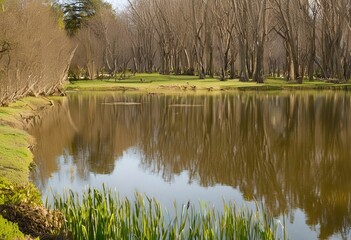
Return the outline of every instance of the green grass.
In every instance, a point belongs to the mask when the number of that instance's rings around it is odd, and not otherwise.
[[[8,107],[0,107],[0,176],[16,184],[28,183],[29,172],[29,167],[33,160],[33,156],[29,148],[29,147],[33,142],[33,138],[24,130],[25,126],[25,122],[23,118],[32,118],[43,106],[47,106],[49,102],[47,99],[40,98],[28,97],[10,104]]]
[[[219,90],[226,87],[231,86],[255,86],[257,83],[241,83],[235,80],[225,81],[220,81],[213,78],[209,78],[204,80],[200,80],[195,76],[179,76],[171,75],[149,74],[137,74],[126,79],[122,80],[109,79],[88,81],[87,80],[81,81],[74,81],[73,84],[67,84],[66,87],[67,90],[112,90],[116,89],[121,90],[138,90],[158,92],[159,91],[166,91],[173,90],[171,91],[198,90],[209,90],[209,88],[214,88],[210,90]]]
[[[200,81],[196,76],[179,76],[171,75],[149,74],[137,74],[134,76],[132,75],[123,80],[113,79],[74,81],[65,85],[67,90],[121,90],[155,92],[176,91],[202,91],[245,90],[291,90],[314,89],[318,90],[329,89],[351,90],[351,83],[339,84],[328,83],[324,81],[310,81],[306,80],[301,84],[286,81],[282,79],[272,78],[266,79],[264,84],[258,84],[254,82],[240,82],[238,79],[234,80],[220,81],[214,78],[208,78]]]
[[[30,173],[29,167],[33,159],[32,153],[28,148],[29,144],[28,142],[30,137],[25,131],[17,129],[7,126],[0,126],[0,176],[4,178],[9,180],[14,183],[24,183],[28,182],[29,171]]]
[[[0,239],[3,240],[23,239],[25,238],[24,234],[20,232],[20,231],[17,224],[10,222],[5,219],[0,215]]]
[[[23,124],[21,116],[28,114],[34,108],[30,105],[39,100],[32,98],[27,98],[27,99],[15,102],[6,107],[0,107],[0,176],[16,184],[28,182],[29,171],[29,167],[33,159],[32,154],[28,147],[30,146],[32,139],[28,133],[23,130]]]
[[[25,124],[22,117],[30,116],[34,116],[35,111],[48,104],[48,99],[29,97],[10,104],[8,107],[0,107],[0,205],[4,204],[9,205],[22,203],[29,204],[42,204],[39,191],[33,184],[29,182],[30,165],[33,160],[33,155],[29,148],[33,141],[32,137],[24,130]],[[26,237],[20,231],[17,224],[7,221],[0,214],[0,239],[23,239]]]
[[[32,206],[39,206],[43,205],[41,200],[41,196],[39,190],[35,187],[33,183],[18,184],[14,184],[11,182],[2,177],[0,177],[0,205],[13,205],[26,204]]]
[[[102,190],[88,189],[81,198],[71,192],[68,193],[63,196],[56,196],[54,203],[54,207],[62,211],[66,218],[65,225],[66,230],[70,231],[73,239],[161,239],[278,239],[277,233],[281,231],[282,227],[271,217],[258,207],[256,211],[252,211],[243,209],[239,210],[234,204],[225,203],[222,211],[216,211],[215,209],[203,204],[197,209],[192,206],[188,207],[185,205],[178,210],[175,203],[174,217],[167,213],[155,199],[144,197],[140,194],[136,194],[133,201],[126,198],[122,199],[110,190],[103,188]]]

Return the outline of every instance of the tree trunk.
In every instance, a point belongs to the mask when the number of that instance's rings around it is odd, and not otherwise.
[[[211,46],[209,50],[210,51],[209,54],[209,69],[208,74],[210,78],[213,78],[214,76],[214,68],[213,53],[213,47]]]
[[[254,79],[252,79],[258,83],[262,83],[264,82],[263,69],[264,71],[263,67],[264,49],[263,43],[261,43],[257,46],[257,50],[256,65]]]
[[[234,79],[235,77],[235,59],[236,61],[235,57],[236,59],[235,54],[235,49],[234,51],[232,46],[230,57],[230,79]]]
[[[241,66],[240,75],[240,81],[245,82],[249,81],[249,76],[247,66],[247,54],[245,40],[242,40],[241,38],[240,43],[240,51],[239,49],[240,55],[240,68]]]

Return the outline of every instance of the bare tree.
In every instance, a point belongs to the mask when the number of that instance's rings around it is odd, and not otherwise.
[[[156,53],[155,46],[154,38],[155,30],[153,26],[154,17],[154,13],[150,8],[151,6],[147,0],[131,1],[129,0],[130,6],[130,21],[131,19],[130,31],[132,31],[133,37],[131,40],[132,44],[134,65],[134,70],[140,72],[152,72],[154,69],[154,61]]]
[[[209,6],[206,1],[200,0],[190,0],[191,16],[188,20],[188,23],[191,27],[193,35],[192,36],[194,40],[193,45],[194,43],[194,52],[196,60],[197,69],[200,79],[204,79],[206,76],[206,52],[205,54],[206,48],[206,29],[207,19],[209,12]]]
[[[302,20],[303,28],[305,31],[305,35],[304,33],[306,43],[305,46],[305,51],[303,59],[303,70],[305,65],[307,67],[307,72],[309,80],[313,80],[315,72],[316,51],[317,51],[316,47],[317,31],[317,17],[320,12],[320,8],[317,2],[313,1],[303,1],[299,2],[302,13]],[[304,76],[304,71],[302,71],[302,76]]]
[[[255,59],[253,79],[255,81],[258,83],[263,83],[264,79],[264,63],[263,65],[265,44],[267,33],[267,19],[266,21],[267,15],[267,0],[260,0],[256,1],[252,1],[251,10],[252,8],[252,14],[253,20],[256,19],[256,21],[253,21],[254,42],[256,50],[255,51]]]
[[[249,34],[250,29],[249,28],[249,21],[246,21],[247,16],[249,11],[248,8],[248,1],[244,0],[235,1],[237,0],[231,0],[232,8],[233,13],[234,11],[235,27],[237,36],[238,34],[239,44],[240,69],[240,81],[245,81],[243,82],[249,81],[249,59],[248,52],[250,43]]]
[[[272,7],[274,11],[276,19],[274,28],[277,34],[281,36],[284,39],[288,62],[288,80],[295,80],[299,78],[299,58],[298,54],[299,44],[299,17],[300,17],[298,5],[300,0],[273,0]]]
[[[71,45],[64,30],[58,24],[59,17],[58,10],[49,5],[44,5],[42,0],[29,0],[25,2],[17,0],[8,0],[3,2],[0,20],[0,98],[0,105],[5,105],[17,98],[28,95],[47,95],[59,91],[67,75],[68,68],[74,49]]]
[[[236,51],[230,51],[234,48],[235,49],[234,27],[234,23],[235,25],[233,13],[234,13],[231,9],[230,0],[226,0],[222,1],[220,0],[216,0],[214,4],[212,9],[214,17],[216,21],[215,28],[216,28],[217,44],[217,48],[219,53],[220,61],[220,79],[224,81],[227,77],[227,72],[231,61],[235,62],[235,56],[230,56]]]
[[[345,69],[346,71],[344,63],[348,62],[349,55],[349,51],[350,31],[347,26],[344,16],[340,14],[339,9],[343,7],[347,7],[349,1],[343,0],[338,0],[332,3],[325,0],[319,1],[321,12],[321,31],[320,36],[321,40],[321,48],[322,52],[320,57],[322,62],[320,65],[322,71],[325,78],[336,78],[340,80],[346,80]]]

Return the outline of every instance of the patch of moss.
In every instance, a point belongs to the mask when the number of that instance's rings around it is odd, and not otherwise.
[[[13,126],[18,124],[19,122],[18,118],[15,117],[20,114],[19,111],[20,113],[19,109],[10,108],[6,107],[0,107],[0,123],[3,125],[11,125]]]
[[[28,147],[29,147],[30,138],[29,134],[22,130],[13,128],[8,126],[0,126],[0,176],[7,179],[13,183],[19,184],[28,182],[29,170],[30,163],[32,162],[33,157],[31,152]]]
[[[20,231],[17,224],[10,222],[5,219],[0,215],[0,239],[3,240],[23,239],[25,238],[24,234]]]

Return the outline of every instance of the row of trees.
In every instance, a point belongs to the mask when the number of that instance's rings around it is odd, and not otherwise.
[[[102,74],[114,75],[129,69],[135,72],[159,72],[163,74],[184,74],[197,75],[201,78],[217,76],[222,80],[229,78],[238,78],[242,81],[252,80],[262,83],[266,75],[283,77],[301,82],[306,75],[310,80],[315,77],[348,80],[351,74],[350,32],[351,28],[351,3],[347,0],[269,0],[129,0],[129,7],[121,12],[114,11],[111,5],[101,0],[26,0],[0,0],[0,102],[4,104],[21,95],[34,94],[49,94],[60,88],[69,68],[71,76],[93,79]]]
[[[81,43],[71,71],[77,76],[83,71],[90,78],[97,76],[97,72],[107,72],[113,74],[129,68],[136,72],[152,72],[157,71],[163,74],[196,74],[201,78],[218,76],[222,79],[239,77],[241,81],[253,80],[261,83],[266,75],[281,76],[301,82],[306,75],[310,80],[315,77],[345,80],[350,78],[351,57],[350,44],[350,3],[346,0],[339,0],[332,2],[324,0],[151,0],[129,0],[129,8],[123,12],[115,13],[107,4],[90,20],[85,29],[78,34],[77,41]]]
[[[129,63],[132,58],[132,54],[130,42],[131,36],[128,30],[127,20],[122,13],[118,14],[113,10],[111,5],[100,1],[96,1],[95,4],[96,11],[93,17],[83,23],[83,25],[77,33],[73,36],[72,41],[74,45],[78,46],[71,64],[70,73],[74,76],[79,77],[83,76],[89,79],[93,79],[99,76],[99,74],[107,74],[114,75],[119,72],[122,72],[129,68]]]
[[[252,78],[258,82],[262,82],[266,72],[276,76],[280,72],[285,74],[288,79],[302,81],[303,76],[308,75],[311,80],[316,73],[325,78],[335,78],[344,80],[350,78],[350,1],[344,0],[331,1],[325,0],[317,0],[313,1],[305,0],[135,0],[130,2],[129,17],[132,28],[132,46],[136,60],[134,69],[138,71],[153,71],[152,67],[156,66],[161,73],[198,73],[201,79],[207,76],[220,75],[222,79],[229,77],[234,79],[236,70],[242,81],[247,81]]]

